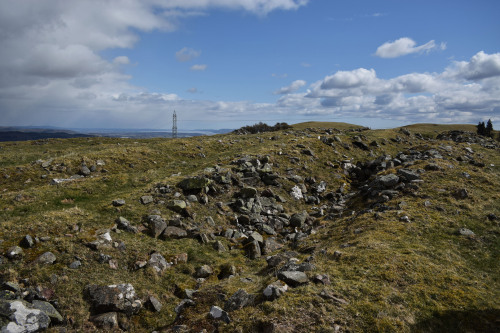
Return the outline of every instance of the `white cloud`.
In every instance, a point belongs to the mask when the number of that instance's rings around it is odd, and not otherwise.
[[[500,53],[493,54],[489,55],[481,51],[474,55],[469,62],[463,61],[459,62],[455,62],[454,65],[447,70],[446,74],[450,76],[454,76],[463,78],[467,80],[479,80],[497,76],[500,76]]]
[[[434,49],[440,49],[444,50],[446,48],[446,44],[444,43],[437,45],[434,40],[432,40],[420,46],[416,46],[416,42],[410,38],[404,37],[394,41],[385,43],[378,47],[375,55],[384,58],[394,58],[414,53],[421,53],[428,52]]]
[[[196,64],[190,67],[192,68],[189,68],[193,71],[205,71],[207,67],[207,65],[205,64]]]
[[[339,71],[333,75],[326,77],[323,82],[321,86],[322,89],[343,88],[348,88],[357,87],[371,83],[376,77],[375,71],[373,69],[369,70],[362,68],[352,71]]]
[[[200,56],[202,51],[198,51],[191,48],[185,47],[180,50],[176,52],[176,59],[180,62],[185,62],[190,61]]]
[[[130,63],[130,61],[128,57],[126,56],[118,56],[113,59],[113,63],[119,65],[125,65]]]
[[[297,91],[297,90],[306,85],[306,81],[302,80],[295,80],[297,81],[293,81],[289,86],[283,87],[273,93],[279,95],[285,94],[289,94],[289,93]]]

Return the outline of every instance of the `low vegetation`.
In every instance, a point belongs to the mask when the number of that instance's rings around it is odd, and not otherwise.
[[[493,140],[475,134],[475,126],[418,124],[394,129],[374,130],[343,123],[307,123],[265,132],[261,123],[231,134],[175,139],[151,139],[141,140],[98,138],[55,139],[0,143],[0,328],[13,322],[1,307],[20,298],[29,306],[37,299],[52,304],[62,320],[51,319],[48,331],[89,332],[117,330],[175,332],[346,332],[499,332],[500,309],[500,146]],[[140,309],[134,310],[119,303],[102,307],[92,289],[106,294],[106,286],[132,284]],[[278,280],[287,282],[289,288],[274,299],[263,292]],[[306,281],[289,280],[282,272],[304,272]],[[162,219],[171,228],[154,235]],[[165,263],[156,264],[157,254],[165,259]],[[23,253],[10,255],[17,245]],[[217,307],[228,313],[219,317]],[[56,257],[47,261],[47,251]]]

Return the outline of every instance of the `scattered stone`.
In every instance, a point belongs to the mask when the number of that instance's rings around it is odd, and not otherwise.
[[[193,275],[197,278],[207,278],[211,275],[213,274],[213,270],[210,266],[206,265],[202,265],[204,266],[197,267],[196,270],[195,275]]]
[[[137,227],[134,226],[130,224],[130,222],[126,219],[120,216],[120,217],[117,218],[115,222],[116,222],[118,229],[124,230],[128,232],[137,233],[138,231]]]
[[[167,226],[169,227],[166,227],[162,234],[162,237],[167,239],[171,238],[178,239],[187,237],[187,231],[178,227],[171,226]]]
[[[33,308],[40,310],[50,317],[51,323],[58,324],[59,324],[63,322],[63,318],[61,314],[55,309],[53,305],[47,302],[38,300],[33,300],[32,303]]]
[[[168,208],[178,213],[182,213],[186,209],[187,205],[185,201],[183,200],[173,200],[168,204]]]
[[[305,211],[302,212],[293,214],[291,218],[290,219],[290,225],[293,227],[301,228],[303,227],[308,216],[308,213]]]
[[[459,189],[454,192],[454,197],[458,199],[465,199],[469,197],[469,193],[468,193],[467,189],[463,188],[461,189]]]
[[[234,293],[226,302],[224,306],[224,310],[229,312],[232,311],[238,310],[242,308],[253,304],[255,297],[252,295],[248,294],[245,290],[241,289],[240,289]]]
[[[209,185],[211,184],[211,180],[207,178],[198,176],[200,177],[198,177],[186,178],[179,183],[178,186],[179,187],[185,191],[198,191],[198,192],[204,189]]]
[[[319,274],[314,276],[313,281],[315,283],[320,283],[324,285],[330,285],[330,283],[331,283],[329,278],[328,275],[324,274]]]
[[[257,195],[257,191],[255,188],[251,187],[246,187],[242,189],[241,188],[239,195],[243,198],[253,198]]]
[[[210,317],[217,320],[221,320],[225,322],[226,323],[230,323],[231,321],[226,311],[222,310],[220,307],[216,306],[212,306],[209,313]]]
[[[56,256],[51,252],[45,252],[36,259],[35,262],[41,264],[47,265],[52,264],[56,261]]]
[[[461,228],[458,230],[458,234],[460,235],[467,236],[474,236],[475,234],[474,232],[469,229],[465,228]]]
[[[109,313],[104,313],[97,315],[91,317],[90,320],[96,326],[103,329],[107,330],[111,330],[118,329],[118,316],[116,312],[107,312]]]
[[[154,200],[153,196],[147,195],[140,197],[141,204],[142,203],[144,205],[150,204],[150,203],[154,202]]]
[[[77,260],[75,261],[73,261],[68,267],[71,269],[77,269],[82,265],[81,261]]]
[[[142,306],[141,301],[136,296],[134,287],[130,284],[120,284],[116,285],[110,285],[106,286],[98,285],[89,285],[84,289],[90,304],[92,311],[95,313],[114,312],[115,311],[124,313],[130,315],[138,313]]]
[[[331,293],[325,290],[324,290],[320,292],[319,296],[325,299],[332,301],[337,304],[340,305],[346,305],[350,303],[346,300],[331,294]]]
[[[183,312],[186,307],[195,305],[195,302],[192,300],[188,298],[185,299],[183,299],[174,309],[174,310],[178,316],[179,315]]]
[[[149,266],[153,268],[157,273],[161,273],[168,268],[172,267],[160,253],[154,252],[156,253],[151,254],[150,258],[147,264]]]
[[[259,243],[257,240],[254,240],[250,242],[244,247],[247,249],[247,253],[250,259],[256,259],[261,257],[261,251]]]
[[[415,180],[420,179],[420,178],[419,174],[412,170],[404,169],[399,169],[398,171],[398,175],[403,178],[407,181],[409,182]]]
[[[303,196],[302,191],[299,186],[294,186],[291,191],[290,194],[294,199],[298,200],[303,199]]]
[[[147,219],[148,219],[148,223],[150,232],[153,237],[157,238],[163,233],[167,226],[167,223],[158,215],[149,215]]]
[[[26,248],[30,248],[34,246],[35,244],[34,240],[33,239],[30,235],[26,235],[20,242],[20,246]]]
[[[217,240],[214,244],[213,246],[216,251],[221,252],[226,252],[227,250],[221,241]]]
[[[21,259],[23,255],[23,251],[21,247],[17,246],[13,246],[9,248],[6,253],[6,257],[10,259]]]
[[[295,287],[308,283],[308,279],[307,275],[303,272],[299,271],[283,271],[278,273],[278,278],[286,283],[292,287]]]
[[[272,301],[282,296],[288,289],[288,285],[285,283],[281,281],[276,281],[266,287],[263,292],[264,297],[269,301]]]
[[[125,205],[126,203],[124,199],[116,199],[112,201],[112,205],[115,207],[119,207]]]

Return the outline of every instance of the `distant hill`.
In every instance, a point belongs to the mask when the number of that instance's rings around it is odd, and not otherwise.
[[[0,141],[20,141],[35,140],[53,138],[72,138],[89,137],[93,137],[93,135],[78,133],[73,131],[67,130],[56,129],[34,128],[8,127],[0,127]]]

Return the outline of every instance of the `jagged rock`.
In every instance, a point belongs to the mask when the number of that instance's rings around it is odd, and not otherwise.
[[[119,207],[125,205],[126,203],[124,199],[116,199],[112,201],[112,205],[115,207]]]
[[[0,299],[0,318],[3,317],[7,318],[8,322],[4,327],[0,327],[2,333],[20,332],[27,333],[43,331],[49,327],[50,319],[46,313],[38,309],[30,308],[29,303],[19,300],[4,300]]]
[[[147,195],[140,197],[141,204],[142,203],[144,205],[150,204],[150,203],[154,202],[154,200],[153,196]]]
[[[48,265],[49,264],[53,264],[56,260],[56,256],[51,252],[45,252],[36,259],[35,262],[40,264],[44,264]]]
[[[163,232],[162,235],[163,238],[173,238],[178,239],[187,237],[187,231],[178,227],[171,226],[167,226]]]
[[[161,302],[155,297],[153,296],[149,296],[147,302],[148,307],[154,311],[156,312],[160,312],[163,306]]]
[[[297,186],[294,186],[291,191],[290,194],[294,199],[299,200],[303,198],[303,196],[301,188]]]
[[[375,186],[379,185],[384,188],[391,188],[397,185],[399,181],[399,177],[397,175],[393,174],[389,174],[385,175],[379,176],[373,181]]]
[[[120,312],[130,315],[138,313],[142,306],[141,301],[136,296],[134,287],[130,284],[120,284],[116,285],[110,285],[106,286],[98,285],[89,285],[85,287],[85,292],[90,303],[92,312],[96,313],[113,312],[113,311]]]
[[[414,171],[413,170],[403,169],[399,169],[398,171],[398,175],[399,175],[407,181],[409,182],[410,181],[420,179],[420,175]]]
[[[209,313],[210,317],[217,320],[221,320],[225,322],[226,323],[230,323],[231,321],[226,311],[222,310],[220,307],[216,306],[212,306]]]
[[[203,177],[193,177],[191,178],[187,178],[181,181],[177,186],[179,187],[185,191],[200,191],[204,189],[209,185],[211,184],[211,180],[207,178]]]
[[[354,146],[363,150],[368,151],[371,149],[364,143],[360,141],[354,141],[352,142],[353,146]]]
[[[314,157],[315,156],[313,151],[310,149],[304,149],[300,152],[302,152],[302,154]]]
[[[121,216],[117,218],[115,222],[116,222],[118,229],[124,230],[128,232],[136,233],[138,232],[137,227],[131,225],[129,221]]]
[[[300,228],[302,228],[304,225],[308,216],[308,213],[305,211],[302,212],[293,214],[290,219],[290,226]]]
[[[224,306],[224,310],[230,312],[230,311],[234,311],[253,304],[255,297],[252,295],[248,294],[245,290],[241,289],[240,289],[234,293],[226,302]]]
[[[147,265],[153,268],[157,273],[161,273],[168,268],[172,267],[160,253],[154,252],[156,253],[151,254],[150,258],[148,261]]]
[[[262,249],[262,254],[267,255],[280,249],[283,248],[284,245],[278,242],[274,237],[270,237],[265,240]]]
[[[23,255],[23,251],[21,247],[17,246],[11,246],[6,252],[6,257],[10,259],[21,259]]]
[[[180,315],[186,307],[195,305],[195,302],[192,300],[188,298],[184,299],[174,308],[174,310],[178,316],[179,315]]]
[[[303,272],[299,271],[283,271],[278,273],[278,278],[286,283],[292,287],[295,287],[308,283],[308,279],[307,275]]]
[[[94,316],[91,317],[90,320],[96,326],[103,329],[107,330],[111,330],[118,329],[119,324],[118,323],[118,314],[115,312],[106,312],[108,313],[104,313]]]
[[[38,300],[33,300],[32,303],[33,308],[38,309],[45,313],[51,319],[51,323],[58,324],[62,323],[63,322],[63,318],[59,312],[55,309],[53,305],[47,302]]]
[[[276,281],[266,287],[263,292],[264,297],[269,301],[272,301],[282,296],[288,289],[288,285],[285,283],[281,281]]]
[[[167,227],[167,223],[158,215],[149,215],[147,219],[148,219],[148,223],[150,232],[151,234],[154,238],[158,238],[163,232],[166,228]]]
[[[34,240],[33,239],[30,235],[26,235],[20,242],[19,245],[22,247],[26,248],[30,248],[34,246],[35,244]]]
[[[213,245],[214,249],[219,252],[223,252],[227,251],[225,247],[222,242],[217,240]]]
[[[204,266],[197,267],[194,276],[197,278],[206,278],[213,274],[213,270],[210,266],[206,265],[202,265]]]
[[[253,240],[245,245],[245,248],[250,259],[256,259],[261,257],[261,249],[258,241],[257,240]]]
[[[263,244],[264,239],[263,238],[258,232],[254,231],[248,237],[248,242],[256,241],[260,244]]]

